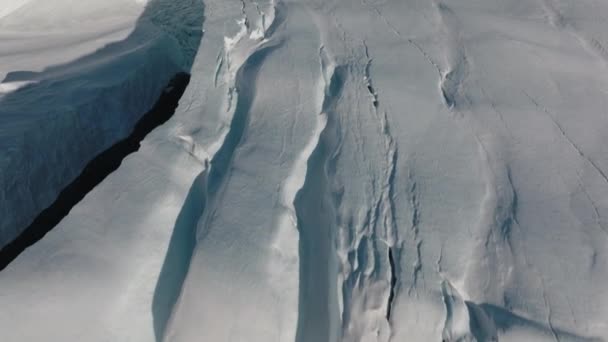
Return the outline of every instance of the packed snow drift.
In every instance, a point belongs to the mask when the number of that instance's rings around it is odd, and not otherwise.
[[[289,342],[486,341],[608,341],[608,115],[608,3],[597,0],[427,0],[216,0],[84,1],[0,0],[0,208],[0,243],[7,244],[80,172],[86,162],[128,133],[177,71],[190,72],[191,80],[172,119],[147,135],[138,151],[125,158],[118,169],[91,191],[55,228],[0,272],[0,341],[270,341]]]

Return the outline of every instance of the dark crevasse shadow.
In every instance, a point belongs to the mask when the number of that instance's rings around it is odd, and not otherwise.
[[[188,271],[196,242],[196,229],[205,207],[206,201],[206,171],[196,177],[192,185],[176,220],[166,256],[155,288],[152,305],[152,310],[155,336],[157,341],[162,341],[166,327],[181,291],[182,286]]]
[[[87,193],[104,180],[107,176],[118,168],[125,157],[139,149],[141,140],[154,128],[168,120],[173,114],[190,78],[188,74],[181,73],[175,76],[152,110],[146,113],[138,122],[130,135],[99,154],[89,162],[78,176],[60,192],[56,200],[39,214],[29,226],[15,239],[0,250],[0,270],[2,270],[24,250],[38,241],[64,218],[74,206],[82,200]]]
[[[117,168],[126,156],[139,149],[139,144],[150,131],[167,121],[173,114],[190,78],[188,74],[201,41],[204,7],[202,0],[150,0],[131,34],[122,41],[111,43],[88,55],[62,65],[50,67],[41,72],[19,71],[8,74],[3,82],[33,82],[0,98],[0,191],[0,271],[25,249],[39,240],[60,222],[85,195]]]

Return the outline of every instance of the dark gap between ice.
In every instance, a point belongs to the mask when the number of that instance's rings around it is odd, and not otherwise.
[[[387,311],[386,316],[387,321],[390,321],[392,306],[394,298],[396,282],[397,280],[395,272],[395,264],[393,252],[392,248],[388,248],[388,254],[390,269],[391,278],[390,279],[390,291],[388,299]]]
[[[191,79],[189,74],[182,72],[173,77],[151,110],[146,113],[136,124],[131,134],[126,138],[118,142],[98,155],[87,164],[79,176],[61,191],[54,203],[40,213],[34,220],[17,238],[0,250],[0,270],[2,270],[15,259],[21,252],[41,239],[59,223],[70,211],[80,201],[96,186],[104,180],[107,176],[118,168],[125,157],[139,149],[140,143],[152,130],[166,122],[174,113],[179,101]]]

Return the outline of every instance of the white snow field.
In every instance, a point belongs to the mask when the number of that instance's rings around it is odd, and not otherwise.
[[[88,194],[57,227],[0,272],[0,341],[212,341],[216,342],[555,341],[608,341],[608,2],[597,0],[320,0],[84,1],[0,0],[0,71],[5,75],[0,102],[0,242],[14,238],[16,228],[46,206],[86,161],[128,131],[139,113],[152,104],[174,71],[189,70],[193,76],[173,118],[144,138],[139,151],[128,156],[118,169]],[[204,33],[199,45],[184,37],[182,23],[191,30],[198,17]],[[145,20],[150,10],[163,20]]]

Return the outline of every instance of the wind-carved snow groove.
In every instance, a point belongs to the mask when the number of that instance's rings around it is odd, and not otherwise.
[[[194,180],[177,217],[175,223],[165,258],[155,287],[152,305],[152,312],[155,336],[158,342],[162,341],[175,303],[178,299],[189,268],[195,245],[196,226],[205,209],[207,200],[205,191],[207,174],[209,169],[208,160],[204,160],[204,169]]]
[[[249,120],[249,113],[252,102],[255,95],[255,80],[258,72],[265,58],[277,45],[263,47],[257,50],[250,55],[237,73],[234,90],[237,95],[237,102],[231,122],[223,143],[211,161],[211,168],[209,176],[209,194],[214,195],[223,183],[223,178],[228,172],[235,151],[244,136]]]
[[[275,49],[281,46],[282,42],[280,39],[264,38],[270,35],[266,31],[263,38],[256,36],[252,37],[246,35],[251,30],[248,28],[238,33],[236,37],[230,38],[225,38],[225,47],[224,56],[217,59],[218,66],[214,77],[216,86],[221,73],[224,77],[224,84],[228,90],[229,103],[225,111],[232,111],[230,123],[225,133],[218,143],[219,145],[216,151],[210,151],[208,159],[204,160],[205,168],[203,172],[196,183],[204,187],[200,196],[205,201],[201,212],[197,213],[199,228],[195,235],[195,240],[202,239],[207,232],[207,222],[214,212],[218,197],[226,181],[233,159],[234,154],[246,133],[249,122],[249,114],[255,93],[255,84],[258,73],[266,57]],[[284,18],[280,4],[276,4],[273,8],[273,25],[280,25]],[[170,305],[172,311],[181,294],[177,294]],[[165,329],[163,325],[158,331],[161,335]],[[183,260],[189,264],[191,260]],[[231,102],[237,102],[233,106]],[[243,49],[240,44],[245,45]]]
[[[337,341],[339,334],[339,313],[335,275],[337,271],[337,263],[333,236],[336,228],[336,215],[333,209],[337,206],[336,199],[329,192],[329,184],[332,171],[328,164],[332,158],[335,158],[339,148],[339,119],[334,109],[340,99],[346,77],[346,68],[332,61],[324,47],[320,47],[319,53],[321,72],[324,81],[323,98],[319,115],[323,117],[324,124],[316,141],[316,145],[308,158],[304,183],[298,192],[294,204],[298,229],[300,233],[300,275],[299,312],[296,342],[321,341]]]
[[[226,65],[226,75],[233,78],[232,82],[228,81],[229,85],[227,97],[228,101],[227,110],[231,112],[236,93],[236,103],[228,129],[221,145],[211,160],[211,169],[209,173],[208,188],[208,194],[212,197],[223,183],[223,178],[227,173],[231,163],[234,152],[240,143],[246,130],[251,103],[255,94],[255,82],[257,74],[267,55],[283,43],[280,39],[259,38],[255,36],[251,39],[245,35],[251,33],[249,27],[245,25],[246,19],[242,19],[242,30],[233,39],[226,39],[226,56],[224,57]],[[281,24],[284,17],[279,3],[274,6],[274,21],[271,27]],[[238,45],[242,40],[244,47]],[[270,33],[266,32],[265,36]]]

